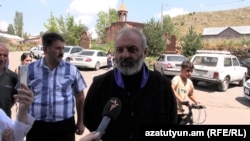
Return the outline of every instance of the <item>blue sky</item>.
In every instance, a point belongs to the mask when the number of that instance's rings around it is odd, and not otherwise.
[[[160,19],[161,12],[163,11],[164,15],[168,14],[173,17],[178,15],[185,14],[191,12],[210,11],[227,10],[249,6],[250,6],[250,0],[0,0],[0,30],[7,30],[8,24],[13,24],[14,19],[16,11],[23,13],[24,31],[33,35],[38,35],[42,31],[46,31],[44,25],[50,17],[51,11],[55,17],[60,17],[60,15],[64,16],[68,14],[73,15],[78,23],[79,20],[89,28],[90,32],[94,35],[94,27],[96,22],[97,16],[96,16],[99,11],[106,11],[110,8],[114,8],[118,9],[122,2],[125,4],[128,12],[128,21],[142,22],[143,23],[149,21],[151,18]]]

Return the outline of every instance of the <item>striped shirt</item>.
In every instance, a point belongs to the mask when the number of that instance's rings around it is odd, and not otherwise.
[[[48,68],[45,64],[44,59],[40,59],[28,65],[28,72],[29,70],[28,79],[28,84],[29,88],[33,91],[34,95],[34,101],[29,109],[29,113],[37,120],[41,120],[47,122],[54,122],[64,120],[74,116],[75,112],[75,101],[74,96],[75,94],[83,91],[87,86],[84,79],[78,69],[73,65],[67,62],[62,61],[52,70]]]

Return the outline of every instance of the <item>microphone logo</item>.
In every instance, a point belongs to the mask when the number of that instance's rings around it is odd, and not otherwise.
[[[112,99],[110,100],[111,104],[109,111],[111,111],[120,105],[118,104],[117,100],[118,99]]]
[[[109,100],[108,101],[105,106],[103,112],[103,116],[102,120],[97,129],[98,132],[100,132],[100,134],[98,138],[97,137],[96,141],[100,141],[100,140],[106,129],[108,125],[112,118],[112,120],[115,120],[117,118],[120,113],[121,109],[121,104],[122,106],[120,99],[119,99],[115,97],[114,97]]]

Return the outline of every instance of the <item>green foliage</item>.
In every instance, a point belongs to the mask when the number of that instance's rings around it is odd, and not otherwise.
[[[108,43],[102,44],[98,44],[95,40],[93,43],[92,41],[92,45],[91,49],[97,49],[102,50],[106,52],[108,52],[108,50],[111,50],[109,51],[114,52],[114,42],[113,41]]]
[[[50,18],[48,19],[48,23],[46,23],[48,24],[44,23],[44,27],[49,31],[52,32],[59,32],[58,24],[55,17],[54,16],[52,12],[50,14]]]
[[[164,16],[163,19],[163,32],[166,32],[168,35],[168,37],[171,37],[171,35],[175,34],[174,25],[174,24],[171,17],[168,15],[166,16]]]
[[[144,32],[147,39],[148,50],[148,54],[151,55],[160,54],[165,52],[166,43],[167,39],[171,38],[171,35],[175,34],[174,24],[172,21],[171,17],[167,15],[163,17],[163,22],[157,21],[156,22],[154,18],[149,19],[151,20],[144,24]],[[168,36],[165,36],[166,35]]]
[[[24,40],[25,39],[28,39],[29,36],[27,32],[26,31],[23,35]]]
[[[186,56],[186,57],[190,57],[194,55],[196,51],[197,50],[202,48],[202,37],[201,35],[196,33],[193,27],[191,26],[188,31],[186,35],[185,36],[181,38],[182,54]]]
[[[109,41],[111,42],[106,43],[104,46],[106,52],[108,52],[108,50],[111,50],[109,51],[114,52],[115,48],[114,41]]]
[[[9,24],[7,30],[7,34],[14,35],[15,35],[15,31],[13,25],[11,24]]]
[[[16,11],[14,19],[14,30],[16,35],[22,37],[23,37],[23,24],[24,26],[23,19],[23,13]]]
[[[250,38],[249,37],[247,38],[240,39],[242,40],[240,41],[242,46],[245,45],[246,45],[250,46]]]
[[[103,43],[105,42],[105,28],[109,26],[111,26],[109,25],[113,22],[116,22],[117,20],[117,13],[116,9],[109,9],[109,12],[108,13],[103,11],[98,12],[97,16],[98,16],[97,22],[95,26],[97,35],[98,35],[100,41]]]
[[[148,53],[150,55],[157,54],[163,52],[165,48],[165,41],[163,37],[164,33],[161,27],[161,23],[159,21],[155,21],[154,17],[153,19],[152,17],[151,20],[147,22],[144,26],[144,33],[147,39]]]
[[[80,22],[77,25],[74,21],[74,17],[69,14],[65,17],[61,16],[58,18],[54,17],[52,13],[51,14],[50,19],[48,19],[48,23],[46,24],[45,25],[45,29],[46,27],[48,31],[52,32],[56,32],[61,33],[64,39],[65,39],[65,43],[68,45],[79,45],[80,41],[80,38],[83,31],[87,31],[88,29],[85,25]]]
[[[233,48],[242,48],[244,46],[250,46],[250,38],[248,37],[242,37],[244,38],[234,39],[215,39],[211,41],[208,41],[204,40],[203,43],[203,48],[208,49],[215,49],[220,48],[224,49]]]

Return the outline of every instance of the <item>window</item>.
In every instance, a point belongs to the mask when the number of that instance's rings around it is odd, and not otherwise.
[[[233,58],[233,66],[240,66],[236,58]]]
[[[80,54],[80,55],[93,56],[94,52],[95,51],[82,51]]]
[[[174,61],[172,62],[176,61],[180,61],[181,62],[187,60],[185,57],[181,56],[167,56],[167,60],[170,61]]]
[[[229,67],[232,66],[231,58],[224,58],[224,65],[225,67]]]
[[[200,65],[213,67],[217,66],[218,60],[218,58],[216,57],[212,57],[202,56],[199,56],[195,57],[193,62],[195,62],[192,64],[196,65]]]

